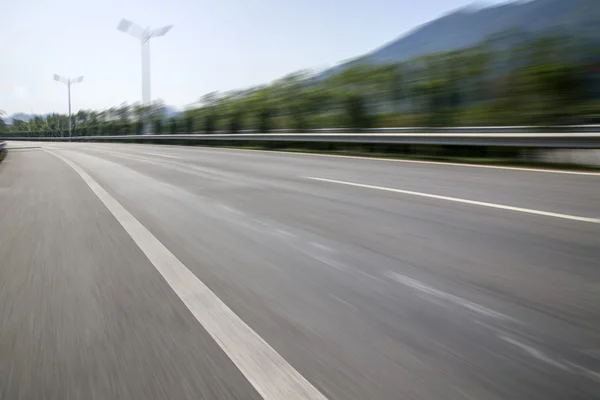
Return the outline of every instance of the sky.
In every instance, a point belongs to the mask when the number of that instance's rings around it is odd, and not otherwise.
[[[161,99],[167,104],[182,108],[210,92],[245,88],[270,82],[289,73],[303,69],[321,70],[376,49],[415,28],[448,12],[472,3],[464,0],[254,0],[103,0],[4,0],[2,4],[0,78],[0,109],[10,115],[17,112],[34,113],[67,112],[67,88],[53,79],[53,74],[75,77],[84,76],[83,82],[73,86],[71,91],[73,113],[80,109],[101,109],[141,101],[141,57],[139,40],[115,29],[122,17],[142,26],[156,28],[167,25],[175,25],[166,36],[151,39],[150,46],[152,90],[152,100]],[[480,0],[475,3],[482,5],[503,3],[507,0]]]

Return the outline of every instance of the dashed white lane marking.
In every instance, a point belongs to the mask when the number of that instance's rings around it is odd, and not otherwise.
[[[167,155],[166,154],[154,153],[146,152],[148,153],[142,153],[144,154],[151,155],[168,158],[177,159],[181,159],[182,157]]]
[[[395,281],[409,287],[417,290],[425,294],[441,300],[455,304],[472,311],[490,317],[511,320],[513,320],[513,318],[480,305],[434,288],[414,279],[408,277],[393,271],[389,271],[385,274]]]
[[[350,270],[350,268],[341,263],[338,262],[329,258],[313,254],[314,253],[308,253],[311,257],[319,261],[332,267],[337,270],[346,272]]]
[[[511,206],[493,203],[484,202],[452,197],[419,192],[392,188],[379,186],[356,183],[315,177],[305,177],[303,178],[314,180],[345,185],[385,191],[398,193],[429,198],[454,202],[492,208],[531,214],[564,219],[590,223],[600,224],[600,219],[577,216],[573,215],[550,212],[532,209]]]
[[[515,339],[505,336],[501,335],[500,338],[501,339],[521,349],[531,356],[556,367],[565,370],[569,369],[567,366],[559,361],[553,359],[545,354],[541,351],[531,346],[525,344]]]
[[[327,246],[321,244],[317,242],[309,242],[310,245],[314,247],[329,253],[331,253],[335,252],[333,249]]]
[[[582,374],[596,380],[600,380],[600,373],[571,362],[567,360],[558,360],[549,356],[540,350],[534,347],[521,342],[513,338],[503,335],[498,335],[499,338],[519,348],[531,356],[543,362],[560,369],[574,373]]]
[[[199,322],[234,363],[262,397],[266,400],[304,399],[327,400],[324,396],[254,331],[246,324],[197,277],[183,264],[148,230],[115,199],[76,164],[56,153],[48,151],[62,160],[77,172],[84,181],[114,216]]]

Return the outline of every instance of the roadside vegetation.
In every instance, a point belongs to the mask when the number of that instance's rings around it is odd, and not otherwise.
[[[302,130],[324,128],[344,128],[360,130],[366,128],[416,126],[430,127],[445,126],[544,125],[600,123],[600,51],[586,41],[566,36],[529,37],[517,30],[496,35],[473,47],[445,53],[431,54],[395,64],[373,65],[354,60],[338,73],[296,72],[266,85],[222,93],[205,94],[199,101],[175,117],[167,117],[166,107],[160,100],[149,107],[125,104],[100,111],[80,110],[72,116],[73,136],[137,134],[142,133],[144,115],[150,115],[153,133],[227,132],[236,133],[245,130],[268,132],[274,129]],[[0,123],[0,136],[58,137],[68,135],[68,117],[59,113],[45,116],[36,116],[30,121],[14,120],[11,126]]]

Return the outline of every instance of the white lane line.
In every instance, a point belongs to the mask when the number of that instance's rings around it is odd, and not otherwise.
[[[310,245],[319,249],[325,251],[329,253],[335,253],[335,251],[331,248],[327,246],[321,244],[317,242],[311,242],[313,241],[309,242]]]
[[[434,288],[414,279],[408,277],[393,271],[386,272],[386,276],[397,282],[433,297],[451,303],[455,304],[472,311],[490,317],[509,320],[514,320],[514,319],[504,314],[500,313],[478,304],[461,298]]]
[[[111,150],[102,149],[94,147],[95,148],[90,148],[94,151],[102,153],[110,154],[131,159],[140,161],[151,162],[155,162],[158,160],[151,158],[147,157],[148,155],[157,156],[176,159],[181,159],[182,157],[171,156],[157,153],[150,153],[146,152],[138,153],[125,153],[117,151]]]
[[[499,338],[519,348],[531,356],[541,361],[560,369],[568,371],[572,373],[577,373],[585,375],[596,380],[600,380],[600,373],[589,369],[564,359],[558,360],[552,358],[540,350],[505,335],[498,335]]]
[[[181,159],[182,157],[168,155],[157,153],[145,152],[147,153],[142,153],[144,154],[151,155],[168,158],[177,159]]]
[[[346,272],[350,270],[350,268],[334,260],[307,252],[302,251],[304,252],[304,253],[317,260],[332,267],[337,270]]]
[[[119,222],[199,322],[234,363],[262,397],[266,400],[304,399],[327,400],[324,396],[254,331],[247,325],[198,278],[183,264],[148,230],[115,199],[76,164],[56,153],[48,151],[62,160],[75,170]]]
[[[96,152],[115,155],[117,156],[138,160],[150,160],[149,158],[145,158],[142,156],[138,154],[137,157],[135,154],[119,152],[117,151],[103,149],[99,149],[94,147],[90,149]],[[59,150],[61,149],[57,149],[55,150]]]
[[[315,177],[304,177],[304,178],[313,180],[359,187],[399,193],[435,199],[480,206],[505,210],[544,216],[591,223],[600,224],[600,219],[591,218],[565,214],[544,211],[485,202],[452,197],[412,191],[392,188],[379,186],[356,183]]]
[[[528,354],[537,359],[561,369],[568,370],[568,367],[564,364],[558,361],[553,359],[545,354],[541,351],[533,347],[520,342],[520,341],[514,339],[503,335],[498,336],[503,340],[519,348],[524,351]]]

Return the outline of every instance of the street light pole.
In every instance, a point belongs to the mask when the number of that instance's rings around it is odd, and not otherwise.
[[[72,135],[72,127],[71,98],[71,85],[82,81],[84,77],[82,76],[75,78],[76,79],[67,78],[54,74],[54,80],[63,84],[67,85],[68,91],[68,123],[69,139]]]
[[[71,82],[69,78],[67,85],[68,89],[68,116],[69,114],[68,120],[68,124],[69,138],[71,138],[72,134],[72,124],[71,117],[72,119],[71,106]]]
[[[151,91],[150,68],[150,48],[149,37],[146,35],[141,39],[142,65],[141,69],[142,73],[142,105],[149,106],[151,102]]]
[[[150,66],[150,50],[149,41],[151,38],[165,35],[173,26],[171,25],[153,30],[149,28],[144,29],[128,20],[122,19],[117,28],[118,30],[131,35],[141,41],[141,57],[142,79],[142,104],[144,114],[142,118],[145,123],[145,127],[142,133],[149,133],[151,126],[149,119],[150,115],[148,110],[151,105],[151,89]]]

